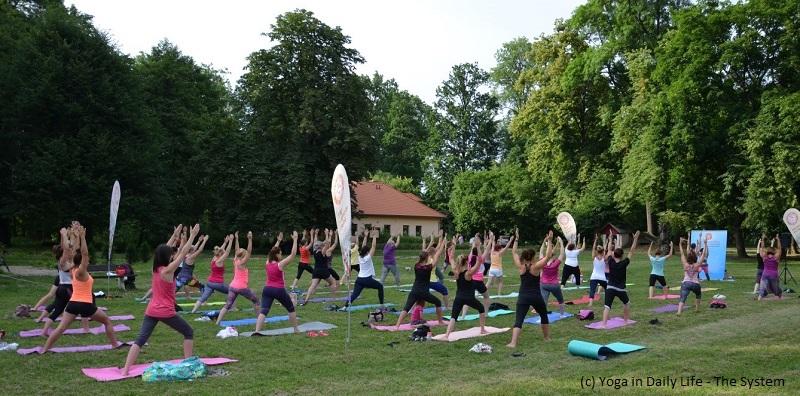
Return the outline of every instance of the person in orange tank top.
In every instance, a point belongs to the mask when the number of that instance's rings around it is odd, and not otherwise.
[[[300,255],[300,259],[296,276],[290,288],[292,291],[296,290],[297,284],[302,276],[303,272],[308,272],[313,276],[314,271],[311,265],[311,249],[316,240],[317,231],[316,229],[312,229],[309,236],[308,230],[304,230],[302,239],[298,248]]]
[[[64,254],[74,255],[79,245],[80,249],[80,265],[72,268],[72,282],[73,292],[63,314],[61,323],[50,335],[40,353],[46,353],[60,337],[66,329],[75,319],[79,315],[84,318],[88,318],[104,325],[106,334],[113,348],[123,345],[116,340],[112,323],[107,315],[95,305],[92,290],[94,280],[88,272],[89,257],[88,246],[86,242],[86,229],[75,222],[74,227],[78,238],[77,245],[67,246]],[[60,232],[63,242],[67,237],[68,231],[63,227]]]

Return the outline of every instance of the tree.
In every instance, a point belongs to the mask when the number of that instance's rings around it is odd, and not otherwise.
[[[378,171],[370,175],[370,180],[384,183],[402,192],[418,195],[420,194],[419,188],[409,177],[397,176],[384,171]]]
[[[512,117],[517,114],[529,95],[532,87],[519,78],[525,70],[531,67],[529,57],[529,53],[532,48],[530,41],[524,37],[518,37],[508,42],[504,43],[500,49],[496,52],[495,57],[497,63],[490,73],[490,77],[495,89],[496,95],[499,101],[508,112],[508,118]]]
[[[437,120],[429,139],[429,149],[426,161],[425,191],[426,201],[439,209],[445,209],[451,191],[453,176],[463,171],[487,169],[498,160],[503,148],[497,143],[499,139],[496,117],[500,105],[493,95],[485,91],[490,76],[475,64],[460,64],[453,67],[448,79],[437,89],[436,109],[438,113]]]
[[[242,76],[237,89],[244,134],[241,138],[251,148],[239,154],[240,167],[237,171],[246,182],[239,186],[239,197],[236,208],[239,212],[238,224],[254,227],[304,227],[312,225],[333,226],[330,192],[330,177],[337,163],[344,164],[351,180],[363,179],[374,166],[375,137],[370,134],[370,106],[365,79],[355,74],[355,67],[364,60],[355,49],[349,48],[350,38],[342,33],[341,29],[329,27],[307,10],[297,10],[279,16],[267,36],[275,43],[272,47],[254,52],[248,58],[247,72]]]

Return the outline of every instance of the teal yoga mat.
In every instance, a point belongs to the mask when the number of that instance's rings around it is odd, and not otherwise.
[[[492,318],[497,316],[511,314],[515,313],[515,311],[509,310],[504,310],[500,309],[502,310],[497,310],[491,311],[486,315],[491,318]],[[467,314],[464,319],[459,318],[458,321],[473,321],[479,319],[479,314]],[[449,320],[451,316],[443,316],[443,320]]]
[[[266,336],[274,336],[294,334],[294,330],[291,326],[287,328],[273,329],[256,332],[247,332],[239,333],[239,337]],[[311,331],[329,330],[338,327],[332,324],[320,322],[309,322],[297,326],[300,333]]]
[[[548,319],[550,323],[552,323],[560,320],[569,318],[575,316],[572,314],[565,311],[564,316],[557,312],[552,312],[548,314]],[[538,314],[532,314],[534,315],[524,320],[524,323],[539,325],[541,324],[540,320],[542,320]]]
[[[610,356],[616,354],[624,354],[641,350],[647,347],[618,342],[602,345],[586,341],[578,340],[571,340],[568,344],[567,350],[571,355],[584,357],[597,360],[605,360]]]
[[[336,311],[340,312],[355,311],[380,308],[381,306],[380,304],[367,304],[365,305],[355,305],[348,307],[343,307]],[[396,304],[389,303],[382,306],[386,307],[394,306]]]

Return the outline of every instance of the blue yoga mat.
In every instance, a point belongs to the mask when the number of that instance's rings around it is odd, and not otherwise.
[[[572,313],[565,312],[563,318],[560,313],[556,312],[552,312],[548,314],[548,318],[550,323],[564,319],[569,318],[574,316]],[[537,325],[541,325],[541,317],[537,314],[532,315],[534,316],[524,319],[524,323]]]
[[[647,347],[617,342],[604,345],[596,344],[591,342],[579,340],[571,340],[568,344],[568,352],[573,355],[578,356],[585,357],[597,360],[605,360],[610,356],[616,354],[623,354],[638,351],[646,348]]]
[[[488,312],[487,317],[492,318],[502,315],[512,314],[516,311],[509,310],[505,310],[501,309],[502,310],[494,310]],[[469,314],[462,318],[457,319],[460,321],[471,321],[478,320],[481,316],[478,314]],[[443,320],[450,320],[450,316],[443,316]]]
[[[255,325],[257,321],[257,318],[248,318],[244,319],[234,320],[221,321],[220,326],[224,327],[231,326],[238,326]],[[276,322],[285,321],[289,320],[288,314],[283,316],[266,317],[265,323],[271,323]]]

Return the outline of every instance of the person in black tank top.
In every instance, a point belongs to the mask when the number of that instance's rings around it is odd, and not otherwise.
[[[475,298],[475,289],[471,278],[473,274],[480,270],[480,266],[475,266],[469,267],[467,263],[468,259],[466,255],[460,255],[453,264],[453,269],[456,279],[457,290],[445,338],[449,338],[450,333],[454,330],[455,324],[460,313],[465,304],[479,311],[480,317],[480,328],[481,334],[486,334],[485,326],[486,316],[486,312],[482,303]]]
[[[552,231],[545,237],[546,251],[543,257],[534,263],[535,250],[531,249],[524,250],[521,255],[518,254],[517,247],[519,239],[518,230],[515,233],[514,243],[512,247],[512,253],[514,265],[518,268],[520,275],[520,282],[519,295],[516,308],[516,318],[514,326],[512,330],[512,338],[507,347],[514,348],[517,346],[523,322],[530,308],[533,307],[539,315],[544,339],[549,341],[549,323],[546,306],[543,299],[539,285],[539,276],[543,267],[552,256],[553,252],[552,239]]]
[[[440,300],[431,294],[429,290],[431,274],[433,270],[433,266],[428,262],[437,263],[439,258],[443,251],[445,244],[439,243],[431,261],[428,254],[424,251],[420,253],[418,261],[414,266],[415,278],[411,291],[410,291],[405,305],[399,316],[396,326],[398,329],[403,322],[409,311],[417,301],[423,300],[432,304],[436,307],[437,318],[440,324],[444,324],[442,317],[442,304]]]

